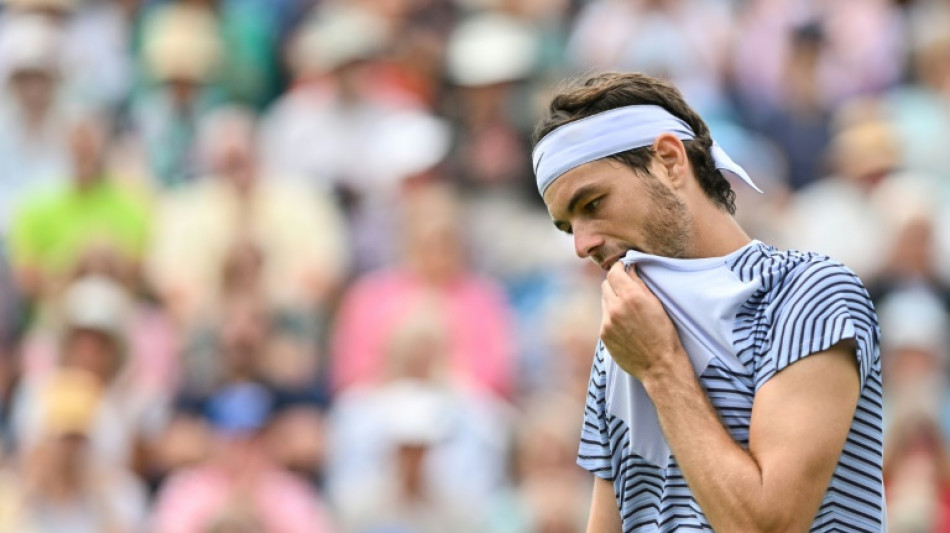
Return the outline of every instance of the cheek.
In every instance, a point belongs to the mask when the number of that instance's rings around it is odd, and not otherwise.
[[[620,204],[604,210],[601,214],[597,225],[598,231],[610,240],[623,242],[629,245],[642,241],[642,235],[644,230],[648,225],[649,220],[641,206],[629,203],[627,204]]]

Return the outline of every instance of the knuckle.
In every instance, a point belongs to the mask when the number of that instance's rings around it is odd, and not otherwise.
[[[613,303],[608,306],[608,314],[611,318],[619,316],[623,313],[624,305],[624,300],[619,300]]]

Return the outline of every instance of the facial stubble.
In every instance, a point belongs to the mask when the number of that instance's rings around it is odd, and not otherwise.
[[[693,228],[693,219],[684,201],[651,174],[640,176],[643,180],[652,205],[651,211],[647,217],[645,224],[645,247],[651,254],[674,258],[688,258],[691,245],[691,236]]]

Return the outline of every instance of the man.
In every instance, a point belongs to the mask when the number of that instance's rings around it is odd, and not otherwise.
[[[672,85],[640,74],[598,75],[556,96],[537,130],[534,164],[540,190],[557,228],[573,235],[578,256],[592,259],[609,272],[603,284],[601,337],[592,370],[578,463],[596,475],[588,529],[589,533],[694,530],[730,532],[763,531],[884,531],[879,333],[873,308],[861,283],[848,269],[822,255],[781,251],[749,238],[733,218],[734,194],[721,171],[731,171],[752,186],[750,178],[712,141],[707,127]]]
[[[21,201],[10,227],[9,253],[18,284],[27,299],[36,299],[55,294],[83,265],[99,261],[116,266],[120,275],[133,281],[137,278],[142,257],[149,241],[150,226],[149,211],[143,199],[120,181],[109,174],[106,163],[110,139],[109,124],[101,115],[91,112],[83,112],[72,118],[66,129],[71,167],[70,179],[59,186],[36,190]]]
[[[38,433],[35,439],[26,443],[19,451],[14,467],[0,471],[0,530],[37,532],[68,531],[77,533],[96,532],[134,532],[145,519],[148,504],[145,488],[137,477],[123,465],[92,452],[94,433],[100,413],[103,390],[98,378],[83,369],[63,367],[51,376],[47,386],[34,398],[38,415]]]

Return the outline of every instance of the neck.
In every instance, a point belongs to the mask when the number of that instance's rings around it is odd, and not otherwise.
[[[691,253],[691,258],[721,257],[735,251],[748,243],[752,240],[738,223],[733,216],[704,197],[703,201],[694,202],[692,211],[694,224],[693,233],[694,237]]]

